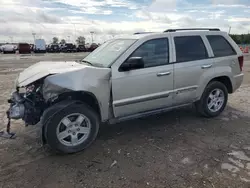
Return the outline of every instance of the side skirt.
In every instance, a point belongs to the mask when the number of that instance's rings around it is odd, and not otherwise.
[[[170,111],[174,109],[183,107],[191,105],[193,103],[187,103],[187,104],[175,106],[174,107],[170,107],[158,109],[144,112],[142,112],[135,114],[122,117],[114,118],[115,119],[111,119],[107,122],[110,124],[114,124],[125,121],[130,120],[141,118],[154,115],[164,113]]]

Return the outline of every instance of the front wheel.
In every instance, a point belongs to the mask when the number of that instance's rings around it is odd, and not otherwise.
[[[47,130],[46,132],[47,136],[47,143],[52,149],[61,153],[75,153],[85,149],[94,141],[97,135],[99,128],[99,119],[96,113],[88,106],[84,104],[74,104],[67,108],[62,110],[52,117],[52,119],[46,124]]]
[[[197,109],[198,113],[206,117],[215,117],[219,115],[224,110],[227,103],[228,97],[228,91],[226,87],[223,83],[216,81],[212,81],[214,82],[209,83],[207,87],[205,89],[200,100],[195,104]]]

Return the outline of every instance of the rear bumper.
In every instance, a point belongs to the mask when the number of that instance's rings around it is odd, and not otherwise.
[[[242,72],[241,74],[234,76],[235,83],[233,87],[233,92],[235,92],[241,85],[243,81],[244,75]]]

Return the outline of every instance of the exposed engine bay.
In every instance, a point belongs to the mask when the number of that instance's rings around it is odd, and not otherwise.
[[[43,112],[47,105],[46,104],[43,97],[42,92],[42,87],[43,85],[41,81],[33,84],[29,85],[26,87],[24,92],[20,92],[19,88],[13,93],[11,97],[12,98],[7,101],[10,103],[9,116],[10,119],[22,119],[25,123],[25,125],[34,125],[38,123]]]

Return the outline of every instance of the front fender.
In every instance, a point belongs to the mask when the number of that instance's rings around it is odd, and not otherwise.
[[[110,98],[111,84],[110,79],[111,73],[109,68],[104,68],[88,67],[88,68],[75,71],[58,74],[49,76],[44,81],[43,96],[47,101],[49,97],[50,98],[56,97],[59,94],[69,91],[81,92],[85,92],[92,93],[96,98],[99,104],[101,116],[103,122],[109,119],[109,106]]]

